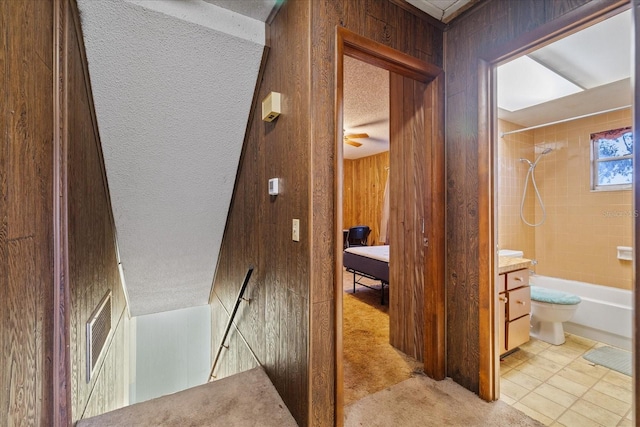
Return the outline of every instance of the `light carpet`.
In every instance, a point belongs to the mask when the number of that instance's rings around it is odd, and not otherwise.
[[[608,346],[604,346],[592,350],[584,354],[583,358],[593,363],[619,372],[628,376],[632,376],[632,353],[621,349]]]
[[[347,293],[343,294],[343,356],[344,400],[345,405],[410,378],[414,373],[422,371],[422,363],[397,350],[389,344],[389,317],[387,313],[388,306],[380,306],[380,291],[360,287],[355,294]]]
[[[509,427],[530,426],[542,426],[542,424],[501,401],[488,403],[449,379],[437,382],[422,375],[419,375],[364,398],[350,405],[345,407],[345,427],[365,426],[369,427],[396,426],[408,427],[417,426],[458,426],[462,427],[481,426]]]
[[[268,427],[297,427],[296,422],[262,368],[258,367],[248,371],[179,392],[129,406],[91,418],[78,421],[76,427],[111,427],[134,426],[138,427],[179,426]]]

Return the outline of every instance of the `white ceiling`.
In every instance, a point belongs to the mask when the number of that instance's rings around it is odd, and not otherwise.
[[[119,243],[131,314],[138,315],[206,304],[212,282],[243,141],[243,137],[264,43],[264,22],[277,0],[200,0],[178,1],[120,0],[78,0]],[[360,140],[362,148],[345,147],[345,158],[356,158],[387,150],[381,146],[388,140],[388,72],[346,57],[344,126],[347,133],[366,132],[372,138]],[[528,126],[537,121],[552,121],[559,114],[575,115],[592,105],[617,104],[616,95],[631,97],[624,79],[575,95],[592,94],[590,99],[564,99],[551,105],[545,104],[516,112],[509,120]],[[576,46],[570,45],[554,53],[551,49],[535,53],[537,60],[559,65],[564,52],[577,52]],[[430,0],[432,4],[449,13],[470,3]],[[588,64],[599,64],[596,50],[592,47],[582,54]],[[571,71],[578,67],[569,63],[561,66]]]
[[[479,0],[405,0],[410,4],[420,9],[440,21],[447,23],[454,19],[457,15],[471,6]]]
[[[632,104],[631,76],[631,10],[624,12],[537,50],[529,55],[534,60],[585,89],[581,92],[544,103],[512,112],[500,109],[498,117],[526,127],[538,125]],[[498,83],[499,89],[515,94],[521,90],[518,86],[508,87],[499,78]]]
[[[207,304],[232,193],[247,120],[263,50],[265,31],[264,23],[203,1],[78,0],[97,116],[101,137],[131,315],[139,315]]]
[[[276,4],[278,0],[204,0],[205,2],[227,9],[263,22],[268,18],[273,8]],[[280,0],[281,2],[285,0]]]
[[[358,148],[344,143],[344,159],[355,159],[370,156],[389,150],[389,72],[383,69],[350,57],[344,57],[344,83],[343,122],[345,134],[356,133],[367,133],[370,138],[357,139],[362,145]]]

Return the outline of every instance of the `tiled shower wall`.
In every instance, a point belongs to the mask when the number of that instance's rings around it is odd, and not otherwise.
[[[631,289],[631,262],[617,259],[616,246],[632,246],[632,222],[634,215],[632,204],[632,192],[628,190],[594,192],[590,190],[590,133],[631,126],[631,110],[622,110],[506,136],[498,141],[499,169],[498,198],[498,219],[499,247],[524,250],[527,257],[539,261],[535,269],[538,274],[626,289]],[[552,152],[544,156],[535,170],[535,176],[547,213],[545,224],[535,228],[524,225],[519,216],[519,205],[528,165],[517,161],[521,156],[533,160],[547,147],[553,148]],[[529,187],[525,208],[526,219],[534,218],[537,223],[542,219],[542,212],[532,187]],[[506,132],[519,126],[506,122],[499,122],[499,132]]]
[[[498,215],[498,244],[500,249],[523,250],[525,258],[535,259],[535,238],[534,229],[524,224],[520,216],[520,208],[525,180],[528,167],[526,162],[520,162],[519,158],[533,159],[533,131],[527,131],[498,138],[498,189],[497,193]],[[522,211],[526,220],[532,223],[535,219],[535,211],[532,197],[529,193]],[[506,121],[498,120],[498,135],[522,128],[523,127]]]

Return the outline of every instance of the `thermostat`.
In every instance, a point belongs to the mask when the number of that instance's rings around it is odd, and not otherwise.
[[[269,179],[269,186],[268,184],[269,191],[269,195],[278,195],[279,193],[279,178],[271,178],[273,179]]]

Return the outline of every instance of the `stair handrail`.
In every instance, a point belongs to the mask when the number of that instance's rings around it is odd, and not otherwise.
[[[249,281],[255,267],[250,266],[246,274],[243,282],[235,302],[233,310],[229,317],[220,345],[217,350],[210,372],[209,376],[209,380],[216,377],[213,374],[223,348],[228,348],[225,344],[228,334],[240,304],[243,299],[243,296]]]

